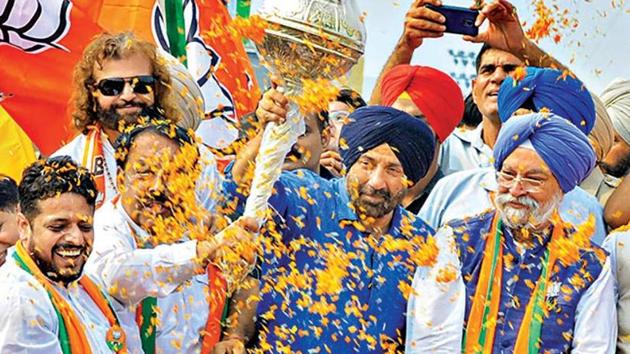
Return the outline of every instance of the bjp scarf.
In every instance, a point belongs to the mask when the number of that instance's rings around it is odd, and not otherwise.
[[[51,284],[41,271],[24,247],[21,240],[17,242],[15,252],[13,256],[19,266],[34,277],[45,289],[51,301],[58,318],[59,328],[58,337],[63,354],[90,354],[92,351],[86,335],[86,329],[84,325],[67,302]],[[110,328],[107,332],[105,340],[108,347],[113,351],[120,354],[127,353],[125,333],[122,329],[111,305],[105,296],[94,282],[88,276],[82,276],[79,283],[108,320]]]
[[[500,305],[503,266],[502,221],[497,212],[493,220],[492,227],[486,242],[479,277],[466,327],[463,345],[463,353],[476,353],[491,354],[493,349],[497,317]],[[557,257],[554,245],[556,240],[564,235],[564,228],[560,225],[554,225],[549,247],[545,250],[541,273],[528,304],[518,333],[514,353],[534,354],[539,352],[538,344],[540,340],[542,324],[544,317],[544,309],[545,295]]]

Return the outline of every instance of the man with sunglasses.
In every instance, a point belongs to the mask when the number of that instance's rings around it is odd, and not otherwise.
[[[98,207],[118,194],[116,178],[116,163],[112,144],[120,134],[121,129],[130,124],[136,123],[141,116],[163,116],[176,123],[182,121],[181,113],[202,115],[203,111],[196,112],[188,108],[188,102],[202,99],[201,97],[185,96],[176,97],[173,87],[180,84],[171,78],[170,70],[176,70],[182,75],[180,69],[173,69],[173,64],[160,53],[153,44],[139,39],[131,31],[115,34],[103,33],[94,38],[88,45],[74,71],[73,83],[74,87],[73,98],[74,106],[73,123],[81,134],[52,155],[69,155],[78,163],[93,173],[99,190]],[[200,162],[205,166],[198,187],[200,202],[210,210],[214,208],[216,196],[219,192],[218,173],[214,158],[209,150],[200,146],[203,157]],[[193,89],[180,90],[190,92],[200,92]],[[195,85],[194,80],[189,80],[191,85]]]
[[[434,330],[430,324],[436,320],[449,318],[447,327],[464,325],[464,333],[452,340],[461,343],[462,353],[614,353],[617,329],[613,279],[609,257],[603,249],[589,242],[593,225],[577,227],[566,224],[558,212],[561,200],[587,176],[595,165],[596,157],[587,137],[573,125],[553,114],[534,113],[511,118],[502,128],[493,152],[498,188],[493,195],[494,207],[480,215],[451,221],[436,233],[437,242],[454,246],[440,248],[440,252],[455,255],[453,268],[458,276],[456,281],[466,292],[465,307],[443,296],[443,303],[432,310],[422,307],[427,291],[441,291],[428,287],[425,273],[416,273],[407,313],[415,314],[408,320],[407,353],[423,353],[434,347],[423,339]]]

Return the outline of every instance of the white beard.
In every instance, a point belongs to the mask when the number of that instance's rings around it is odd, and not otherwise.
[[[549,221],[554,212],[558,207],[562,198],[562,194],[557,194],[550,200],[542,205],[533,199],[525,196],[521,197],[514,197],[507,193],[499,193],[495,198],[495,202],[503,220],[506,226],[512,229],[521,229],[538,230],[539,226]],[[514,208],[508,205],[509,202],[516,202],[526,206],[526,208]]]

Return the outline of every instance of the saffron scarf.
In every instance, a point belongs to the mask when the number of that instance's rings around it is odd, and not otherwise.
[[[93,174],[96,186],[100,194],[97,198],[96,207],[98,209],[106,199],[106,187],[105,174],[107,173],[105,163],[105,157],[103,152],[102,131],[101,126],[97,125],[88,127],[88,132],[82,160],[82,165],[86,168]]]
[[[18,241],[13,256],[19,266],[28,273],[32,275],[44,288],[48,294],[58,318],[59,328],[58,337],[63,354],[88,354],[92,352],[86,333],[86,329],[71,307],[46,278],[24,247],[22,241]],[[121,354],[127,353],[125,333],[120,326],[119,322],[108,300],[95,283],[88,276],[82,276],[79,283],[108,320],[110,327],[106,335],[105,342],[112,351]]]
[[[493,221],[491,230],[486,241],[480,272],[464,335],[463,348],[464,353],[476,353],[491,354],[493,349],[497,317],[500,304],[503,269],[502,222],[498,212],[496,212]],[[538,343],[540,339],[542,324],[544,317],[545,294],[553,268],[557,259],[557,253],[554,246],[556,240],[564,235],[564,229],[561,223],[555,223],[553,229],[552,236],[545,251],[541,274],[537,282],[529,301],[518,333],[514,353],[534,354],[539,352]],[[553,218],[554,221],[560,218]]]

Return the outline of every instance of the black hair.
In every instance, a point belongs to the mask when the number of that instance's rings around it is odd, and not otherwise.
[[[17,183],[11,177],[4,175],[0,174],[0,211],[9,212],[15,212],[19,202],[18,195],[18,190]]]
[[[329,118],[328,111],[324,110],[317,113],[315,113],[320,133],[324,133],[323,132],[329,124]]]
[[[167,120],[158,120],[154,119],[146,120],[141,119],[138,123],[125,130],[116,140],[114,144],[116,160],[117,166],[123,170],[127,161],[129,152],[136,138],[141,134],[150,132],[164,137],[177,143],[180,147],[194,144],[194,139],[191,133]]]
[[[471,127],[477,127],[482,121],[482,115],[479,110],[472,97],[472,93],[469,93],[465,99],[465,108],[463,116],[458,126],[462,126],[465,125]]]
[[[77,165],[69,156],[58,156],[44,160],[39,160],[34,163],[24,170],[22,178],[18,188],[19,196],[19,203],[21,212],[31,221],[40,213],[38,206],[38,202],[65,193],[74,193],[84,197],[89,206],[94,207],[98,192],[92,174],[86,169]]]
[[[476,57],[475,62],[476,73],[479,74],[479,72],[483,55],[489,50],[494,48],[489,45],[486,43],[484,43]]]
[[[351,107],[355,110],[359,108],[363,107],[367,105],[359,93],[349,88],[345,88],[340,90],[338,95],[335,100],[346,104]]]

